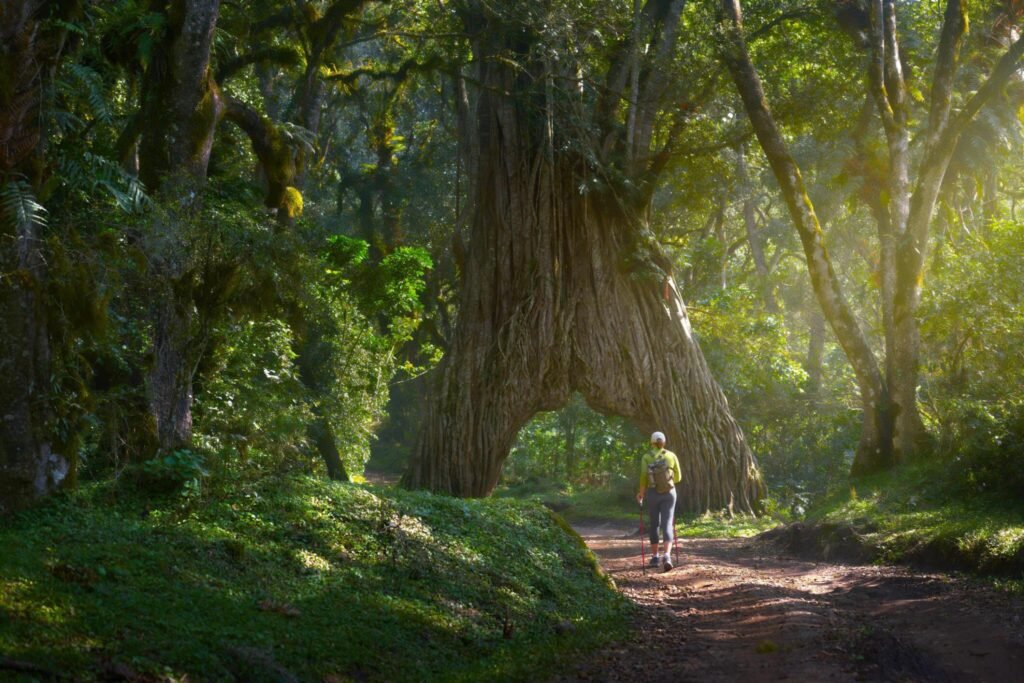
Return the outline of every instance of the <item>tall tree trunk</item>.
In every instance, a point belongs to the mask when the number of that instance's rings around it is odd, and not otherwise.
[[[219,10],[220,0],[172,0],[158,3],[166,14],[168,23],[164,38],[146,74],[143,86],[143,120],[161,124],[147,126],[142,129],[140,145],[140,174],[147,187],[174,196],[182,179],[200,182],[205,179],[216,128],[224,112],[225,104],[211,72],[211,46]]]
[[[151,410],[156,421],[157,441],[162,449],[169,450],[188,445],[191,439],[192,425],[193,379],[198,360],[194,346],[193,323],[194,313],[191,300],[177,295],[168,283],[162,282],[162,296],[154,303],[153,360],[149,375]]]
[[[893,307],[896,353],[894,381],[892,392],[897,411],[894,441],[898,457],[907,458],[919,451],[928,438],[918,407],[918,388],[920,357],[920,334],[917,313],[923,288],[924,268],[929,242],[929,229],[947,169],[963,132],[982,108],[988,105],[1018,73],[1024,56],[1024,36],[1018,37],[1001,56],[992,72],[951,118],[951,108],[961,40],[967,29],[967,17],[960,0],[947,0],[944,20],[936,57],[925,147],[896,256],[896,288]]]
[[[40,233],[41,213],[31,207],[36,189],[42,182],[45,165],[42,156],[40,117],[41,90],[44,77],[50,77],[64,49],[64,34],[46,32],[42,24],[47,3],[37,0],[0,0],[0,72],[4,74],[0,91],[0,193],[23,210],[6,211],[0,208],[0,376],[3,380],[0,386],[0,515],[20,508],[54,491],[72,471],[74,460],[53,452],[49,436],[51,428],[48,391],[51,384],[50,353],[44,295],[46,272]]]
[[[345,467],[337,446],[337,440],[333,430],[320,408],[316,406],[313,411],[315,418],[307,427],[307,434],[323,460],[329,478],[336,481],[349,481],[350,477]]]
[[[756,135],[778,182],[792,220],[801,240],[813,290],[824,314],[855,373],[863,409],[863,419],[861,437],[853,467],[853,474],[862,474],[888,467],[892,462],[891,414],[888,391],[871,349],[842,292],[824,242],[824,236],[798,167],[769,109],[759,77],[750,58],[743,32],[739,0],[721,0],[720,9],[728,27],[723,49],[723,58],[742,99]]]
[[[166,12],[168,25],[162,46],[146,74],[143,95],[143,120],[162,123],[143,128],[139,148],[141,177],[147,186],[169,201],[169,212],[157,218],[146,248],[159,299],[153,302],[153,358],[149,378],[150,407],[161,451],[171,450],[190,444],[192,428],[193,381],[203,340],[195,338],[195,306],[188,283],[190,276],[185,232],[198,206],[192,193],[205,179],[216,127],[227,107],[210,71],[210,56],[213,34],[219,11],[219,0],[175,0],[157,4]]]
[[[779,313],[779,308],[772,287],[770,277],[770,271],[764,251],[764,245],[762,237],[756,223],[756,200],[753,187],[749,177],[746,159],[748,153],[746,143],[737,149],[737,170],[743,196],[742,212],[747,236],[747,240],[755,267],[759,288],[767,312],[772,314]]]
[[[825,318],[817,311],[811,311],[808,315],[809,320],[808,347],[804,368],[808,376],[808,393],[812,398],[817,397],[820,391],[822,382],[825,335]]]
[[[916,369],[912,379],[906,375],[905,345],[911,338],[898,332],[901,324],[905,329],[909,321],[916,330],[916,319],[911,322],[905,318],[906,312],[897,318],[898,265],[897,260],[898,242],[905,236],[911,209],[910,154],[910,133],[907,110],[907,92],[902,70],[894,0],[871,0],[869,7],[870,23],[870,47],[869,84],[886,136],[888,152],[887,202],[874,198],[869,202],[878,227],[880,242],[880,272],[882,284],[882,310],[886,349],[885,375],[894,417],[894,460],[898,460],[911,451],[900,441],[912,435],[915,442],[924,431],[918,408],[916,393]],[[910,381],[915,385],[912,392],[906,391]]]
[[[890,388],[894,385],[896,374],[896,332],[894,311],[896,283],[896,237],[893,233],[890,215],[879,199],[872,197],[868,201],[871,212],[875,220],[879,239],[879,273],[881,297],[881,310],[885,349],[885,365],[884,369],[885,385]]]
[[[506,94],[528,90],[504,60],[480,59],[480,97],[477,110],[479,149],[474,212],[454,343],[440,366],[405,480],[406,485],[462,496],[487,496],[497,483],[501,467],[521,427],[538,411],[561,408],[577,390],[596,411],[628,417],[644,429],[661,429],[680,457],[683,473],[682,508],[695,511],[728,506],[739,511],[755,510],[764,488],[753,457],[718,385],[713,380],[690,328],[686,310],[671,275],[644,276],[621,266],[642,251],[640,211],[630,210],[604,196],[579,194],[583,163],[553,145],[530,103]]]

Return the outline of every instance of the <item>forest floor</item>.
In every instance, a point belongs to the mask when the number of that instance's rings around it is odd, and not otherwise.
[[[557,681],[753,681],[1024,681],[1024,602],[981,583],[946,574],[919,572],[892,566],[855,566],[807,561],[782,554],[772,545],[755,539],[681,539],[677,566],[670,572],[641,570],[640,537],[620,522],[580,524],[576,527],[621,591],[639,606],[631,638],[594,654]]]

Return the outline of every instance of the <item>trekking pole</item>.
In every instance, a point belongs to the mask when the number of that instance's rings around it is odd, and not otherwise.
[[[639,504],[640,508],[640,525],[641,547],[642,573],[646,577],[646,561],[644,549],[644,540],[643,517],[643,501],[641,500]]]
[[[677,529],[676,522],[676,518],[673,514],[673,550],[674,554],[675,564],[677,567],[679,564],[678,535],[676,529]]]

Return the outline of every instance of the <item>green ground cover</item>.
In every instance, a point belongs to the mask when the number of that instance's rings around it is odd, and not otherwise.
[[[808,510],[807,521],[849,525],[860,531],[866,543],[875,549],[880,560],[890,562],[909,562],[1001,576],[1014,580],[1024,579],[1024,508],[1019,501],[1004,495],[992,495],[966,488],[940,463],[902,466],[884,474],[858,479],[824,497]]]
[[[235,485],[228,491],[189,503],[178,496],[155,499],[109,484],[91,486],[0,523],[0,655],[80,680],[98,679],[115,667],[170,680],[332,680],[536,680],[550,674],[568,653],[592,648],[621,633],[629,606],[598,571],[591,553],[542,506],[513,500],[468,501],[299,476]]]

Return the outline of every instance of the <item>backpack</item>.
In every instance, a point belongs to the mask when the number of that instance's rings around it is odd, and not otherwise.
[[[648,481],[654,485],[655,489],[658,493],[666,493],[670,491],[674,488],[674,483],[670,466],[667,457],[661,455],[648,465]]]

